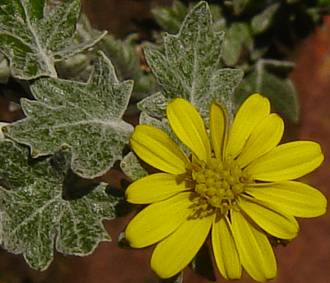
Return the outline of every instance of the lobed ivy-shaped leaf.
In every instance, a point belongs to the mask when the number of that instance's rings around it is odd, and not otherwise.
[[[33,84],[31,89],[36,101],[21,99],[22,108],[27,117],[5,128],[6,135],[18,142],[28,145],[31,149],[32,157],[50,155],[64,147],[70,147],[72,154],[71,166],[73,171],[82,177],[93,178],[102,175],[111,168],[115,161],[122,158],[122,149],[127,142],[132,129],[131,125],[121,119],[127,107],[133,85],[133,81],[118,82],[113,66],[103,53],[100,53],[96,63],[94,72],[87,83],[48,78],[39,79]]]
[[[218,100],[224,103],[230,108],[230,97],[236,87],[239,83],[242,77],[242,71],[237,69],[221,68],[221,53],[224,35],[223,32],[214,31],[211,14],[207,3],[203,1],[194,7],[186,17],[177,35],[164,34],[164,52],[154,49],[148,47],[145,51],[146,59],[156,78],[162,89],[162,95],[160,98],[159,93],[151,96],[142,101],[139,105],[140,109],[153,116],[159,117],[159,110],[154,111],[157,108],[162,109],[168,100],[178,97],[182,97],[192,102],[201,111],[203,115],[206,115],[211,101]],[[152,108],[148,107],[152,104]]]
[[[42,161],[32,162],[28,159],[28,150],[24,147],[7,140],[1,140],[0,148],[0,243],[3,248],[14,254],[22,254],[29,265],[34,269],[43,270],[47,268],[54,258],[54,248],[60,253],[83,256],[92,253],[101,241],[111,241],[110,237],[102,224],[102,220],[115,218],[115,207],[119,199],[110,196],[106,193],[104,185],[100,185],[86,195],[78,199],[67,200],[63,198],[64,192],[64,177],[68,168],[66,154],[58,154],[51,158]]]
[[[0,0],[0,50],[9,59],[12,76],[27,80],[43,76],[58,77],[53,62],[67,58],[82,51],[87,48],[91,47],[103,37],[105,33],[97,33],[93,39],[78,45],[72,44],[76,29],[76,25],[80,12],[80,0],[66,0],[60,5],[48,12],[45,6],[45,0]]]

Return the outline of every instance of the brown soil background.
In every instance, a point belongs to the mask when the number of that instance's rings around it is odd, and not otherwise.
[[[130,250],[119,248],[117,244],[117,237],[134,214],[105,223],[113,239],[112,243],[102,243],[91,256],[83,258],[56,254],[55,260],[47,271],[40,273],[28,268],[21,256],[14,256],[0,249],[0,283],[50,283],[54,282],[73,283],[155,283],[160,282],[149,268],[149,260],[152,248],[141,250]],[[300,43],[295,52],[293,59],[296,63],[296,67],[292,73],[291,77],[300,95],[301,111],[301,117],[299,125],[291,125],[287,123],[287,136],[307,140],[314,140],[321,144],[326,157],[322,166],[314,173],[304,178],[304,181],[320,189],[329,199],[330,195],[330,79],[330,16],[324,19],[324,24],[305,40]],[[328,212],[325,216],[314,219],[300,219],[301,231],[298,237],[286,247],[277,247],[276,252],[278,263],[278,277],[270,282],[277,283],[330,283],[330,216]],[[143,0],[139,1],[127,0],[98,0],[90,1],[86,0],[84,8],[96,28],[107,29],[117,36],[122,36],[137,30],[136,24],[142,21],[147,21],[151,19],[150,8],[157,3],[164,4],[171,2],[166,0],[152,1]],[[8,102],[0,97],[0,121],[11,121],[20,117],[20,113],[10,111]],[[211,282],[195,274],[188,267],[185,271],[185,283],[202,283]],[[244,283],[253,282],[245,276],[242,280],[236,281]],[[218,282],[226,282],[221,276],[217,275]]]

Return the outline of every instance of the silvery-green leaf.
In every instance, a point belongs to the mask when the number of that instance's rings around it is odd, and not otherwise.
[[[87,84],[78,82],[48,78],[36,80],[31,89],[36,101],[22,99],[22,107],[27,117],[13,124],[6,128],[7,136],[30,147],[32,156],[37,157],[52,154],[62,147],[70,147],[72,152],[72,160],[71,165],[74,172],[82,177],[91,178],[102,175],[111,168],[115,161],[122,158],[122,149],[127,142],[132,129],[131,125],[121,119],[128,104],[133,85],[132,81],[119,82],[115,74],[113,65],[101,52],[95,65],[95,70]]]
[[[299,103],[297,93],[295,87],[289,79],[284,79],[280,78],[269,72],[261,65],[257,64],[256,70],[251,73],[244,79],[242,83],[237,90],[236,97],[235,95],[237,106],[243,101],[251,94],[255,92],[258,92],[265,96],[269,98],[272,104],[278,112],[291,121],[295,123],[299,121]]]
[[[139,52],[136,51],[139,47],[137,44],[139,35],[135,34],[131,34],[124,40],[119,40],[108,34],[101,40],[98,46],[106,55],[113,63],[116,67],[120,79],[133,79],[134,81],[133,99],[139,100],[145,97],[147,93],[152,92],[155,88],[156,83],[154,78],[151,74],[144,72],[141,68],[140,63]]]
[[[138,103],[137,104],[138,108],[142,111],[146,113],[151,116],[158,117],[156,118],[161,118],[165,116],[166,109],[167,103],[170,101],[160,92],[158,92],[154,94],[147,97]]]
[[[224,74],[219,72],[221,65],[220,61],[223,38],[223,32],[217,32],[213,30],[211,14],[207,3],[202,1],[192,9],[185,19],[177,35],[164,34],[164,53],[148,47],[145,51],[147,61],[162,89],[162,93],[167,100],[179,97],[185,98],[190,101],[201,111],[203,115],[207,114],[210,102],[214,100],[228,100],[234,89],[219,92],[222,88],[221,81]],[[235,86],[240,82],[242,75],[241,71],[236,69],[228,70],[227,68],[226,81],[230,81],[231,85]],[[140,103],[140,107],[144,108],[144,101]],[[159,115],[159,111],[155,111],[155,116]]]
[[[156,21],[164,31],[174,33],[178,31],[185,16],[186,16],[188,9],[183,3],[177,0],[174,0],[171,7],[157,7],[151,10],[152,13]]]
[[[253,40],[250,29],[248,24],[242,22],[232,23],[225,34],[225,38],[223,52],[223,59],[227,66],[233,66],[238,63],[239,60],[244,49],[248,51],[252,51],[254,46]]]
[[[92,63],[95,53],[93,52],[80,52],[84,51],[77,47],[81,46],[85,49],[92,46],[97,43],[100,44],[100,39],[104,39],[106,32],[101,32],[93,29],[88,20],[85,14],[81,14],[76,26],[76,32],[74,38],[71,45],[62,52],[62,57],[64,57],[64,60],[58,61],[56,63],[56,68],[59,77],[64,78],[68,78],[72,80],[87,81],[93,67]]]
[[[257,65],[260,71],[263,68],[264,68],[268,71],[280,74],[286,77],[292,71],[295,66],[294,62],[281,60],[271,59],[264,59],[264,58],[258,60]],[[260,68],[261,65],[261,69]]]
[[[4,139],[4,135],[2,131],[2,128],[7,125],[8,125],[8,123],[2,122],[0,122],[0,140],[3,140]]]
[[[0,242],[3,248],[14,254],[22,254],[29,265],[34,269],[43,270],[47,268],[54,258],[54,248],[59,252],[66,254],[83,256],[92,253],[100,242],[111,240],[102,223],[103,219],[111,219],[115,217],[115,206],[119,200],[105,193],[105,185],[100,185],[80,198],[68,200],[63,198],[63,183],[68,166],[67,158],[68,154],[60,153],[51,159],[31,163],[28,157],[28,150],[24,147],[7,140],[0,142],[0,157],[2,161],[0,165],[0,228]]]
[[[120,73],[121,77],[130,76],[133,72],[141,71],[139,67],[139,59],[136,53],[135,47],[132,42],[136,35],[132,35],[124,41],[117,39],[113,36],[109,34],[104,37],[100,43],[100,45],[103,51],[111,60],[117,68],[119,73]]]
[[[74,43],[61,50],[57,51],[59,52],[54,52],[55,61],[60,61],[64,59],[66,59],[92,47],[98,43],[107,33],[106,31],[102,32],[98,31],[95,31],[92,38],[91,38],[87,41],[79,43]]]
[[[265,46],[267,47],[257,47],[253,50],[250,53],[250,58],[252,61],[256,61],[263,57],[267,52],[269,48],[269,47]]]
[[[0,83],[5,84],[7,83],[10,76],[10,69],[8,65],[7,59],[3,57],[3,56],[0,52]]]
[[[251,23],[251,27],[254,34],[259,34],[267,30],[270,26],[276,13],[280,6],[280,3],[275,3],[271,5],[270,5],[264,10],[259,14],[253,17]]]
[[[209,5],[213,19],[214,23],[213,22],[213,27],[214,31],[224,31],[226,26],[227,20],[224,14],[223,13],[223,8],[217,4],[215,3]]]
[[[142,167],[140,162],[138,158],[133,152],[129,152],[121,161],[120,166],[123,172],[133,181],[148,175],[148,172]]]
[[[92,68],[91,64],[91,59],[85,54],[81,53],[73,56],[56,64],[56,68],[60,77],[63,78],[68,78],[76,80],[86,81],[90,73],[90,69]],[[81,78],[86,74],[84,73],[88,73],[86,79]]]
[[[102,34],[99,35],[89,42],[83,43],[79,46],[72,47],[72,42],[76,29],[76,25],[80,12],[80,0],[65,1],[60,5],[46,13],[45,4],[45,0],[3,0],[0,4],[0,50],[9,59],[11,72],[13,76],[21,79],[31,79],[43,76],[58,77],[54,65],[55,60],[60,60],[89,47],[99,40]]]
[[[248,5],[251,1],[252,0],[232,0],[231,3],[232,1],[233,10],[235,15],[239,15],[244,12],[244,11]]]

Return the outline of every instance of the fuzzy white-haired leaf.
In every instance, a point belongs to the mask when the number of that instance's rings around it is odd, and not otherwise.
[[[106,33],[97,33],[93,39],[75,46],[72,44],[77,22],[80,12],[80,0],[67,0],[53,9],[48,11],[45,6],[45,0],[2,0],[0,3],[0,51],[6,55],[10,63],[11,72],[13,76],[22,79],[31,79],[43,76],[57,77],[54,62],[71,56],[83,50],[92,46],[103,37]]]
[[[71,165],[74,172],[85,178],[93,178],[102,175],[111,168],[115,161],[121,159],[123,148],[127,142],[133,127],[121,119],[127,107],[133,86],[133,81],[118,82],[113,66],[103,53],[100,53],[95,66],[95,70],[87,83],[49,78],[43,78],[38,80],[33,84],[31,90],[37,101],[22,99],[22,109],[28,117],[4,128],[6,135],[18,142],[28,145],[31,149],[32,157],[50,155],[64,147],[69,147],[72,152],[72,158]]]
[[[70,160],[66,157],[70,155],[62,151],[49,159],[30,163],[28,156],[28,150],[24,147],[4,139],[0,144],[0,156],[1,160],[0,167],[0,243],[3,248],[14,254],[22,254],[29,265],[34,269],[43,270],[47,268],[54,258],[54,248],[59,252],[66,254],[83,256],[92,253],[101,241],[111,241],[110,237],[102,224],[102,220],[115,218],[115,207],[119,199],[108,195],[105,190],[105,185],[99,185],[90,192],[79,198],[64,199],[64,178],[69,166]]]
[[[8,125],[8,123],[2,122],[0,122],[0,140],[3,140],[4,139],[4,135],[2,131],[2,128],[7,125]]]
[[[177,35],[164,34],[164,52],[154,49],[148,47],[145,51],[146,59],[162,89],[163,100],[156,94],[147,98],[140,103],[139,107],[144,110],[149,109],[148,114],[158,117],[161,112],[156,109],[159,103],[159,108],[162,109],[164,102],[177,97],[181,97],[186,99],[193,103],[201,112],[206,117],[209,107],[211,101],[217,100],[223,103],[229,108],[231,107],[230,96],[241,80],[243,74],[241,70],[225,68],[221,70],[221,54],[224,35],[223,32],[214,31],[211,14],[207,3],[203,1],[194,7],[186,17]],[[149,105],[153,105],[152,109]]]
[[[137,156],[132,152],[129,152],[121,161],[120,166],[122,170],[130,179],[134,181],[147,175],[148,175],[148,173],[143,167]]]

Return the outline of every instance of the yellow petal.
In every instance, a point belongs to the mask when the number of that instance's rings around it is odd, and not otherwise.
[[[212,103],[210,110],[210,130],[212,147],[216,157],[218,158],[222,158],[223,152],[223,147],[225,143],[226,136],[227,126],[228,121],[227,114],[224,108],[220,105],[216,103]]]
[[[151,260],[151,268],[162,278],[168,278],[173,276],[185,268],[197,253],[203,244],[210,230],[214,216],[213,215],[207,217],[190,219],[186,221],[172,234],[167,238],[159,243],[154,250]]]
[[[178,176],[170,174],[164,173],[157,173],[141,178],[134,182],[127,188],[126,193],[126,198],[128,202],[139,204],[143,204],[150,203],[158,201],[163,200],[175,194],[189,189],[186,186],[185,182],[181,180],[181,181],[178,180]]]
[[[226,218],[222,218],[218,221],[213,223],[212,230],[212,243],[213,251],[216,263],[219,270],[225,279],[229,280],[232,279],[240,279],[242,271],[241,264],[239,258],[234,240],[228,223]]]
[[[189,214],[190,210],[189,208],[192,204],[189,198],[191,193],[183,192],[166,200],[151,204],[135,216],[128,225],[125,232],[125,236],[132,247],[139,248],[151,245],[161,240],[177,229],[180,224],[183,223]]]
[[[151,126],[147,125],[137,125],[131,137],[130,142],[132,148],[137,155],[144,161],[152,166],[165,172],[177,175],[182,174],[186,172],[186,166],[189,162],[186,156],[178,146],[166,133],[161,130]]]
[[[228,142],[226,150],[226,156],[234,158],[240,153],[243,147],[254,128],[258,125],[269,115],[270,111],[270,104],[268,99],[258,94],[254,94],[249,97],[246,100],[241,106],[238,111],[236,115],[231,129],[229,135]]]
[[[255,179],[265,181],[280,181],[296,179],[312,171],[320,166],[324,158],[318,143],[307,141],[297,141],[280,145],[251,163],[244,171]]]
[[[210,146],[208,137],[202,117],[200,115],[194,106],[189,102],[183,99],[179,98],[172,101],[167,107],[167,117],[169,121],[171,127],[179,139],[201,160],[207,162],[210,155]]]
[[[241,262],[244,268],[249,274],[251,277],[257,281],[262,282],[275,277],[277,272],[276,260],[273,251],[266,234],[258,230],[241,215],[239,211],[232,210],[231,212],[232,230]]]
[[[260,204],[250,201],[247,199],[241,198],[239,203],[239,207],[261,228],[269,234],[281,239],[292,239],[297,236],[299,228],[298,224],[294,217],[292,216],[285,215],[279,212],[277,212]]]
[[[291,181],[281,182],[246,187],[246,192],[257,199],[287,214],[299,217],[314,217],[322,215],[326,212],[327,201],[324,195],[313,187],[303,183]]]
[[[283,134],[284,128],[284,124],[282,119],[276,114],[270,114],[258,125],[254,128],[251,134],[241,152],[237,160],[241,167],[245,167],[248,164],[255,159],[268,152],[277,146],[281,139]]]

